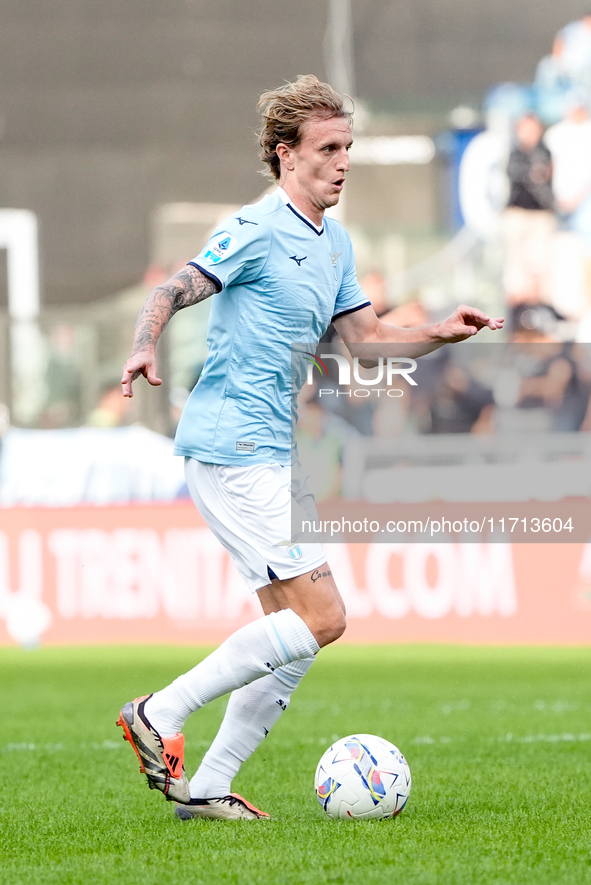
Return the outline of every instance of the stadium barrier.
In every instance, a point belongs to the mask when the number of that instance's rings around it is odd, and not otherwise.
[[[25,645],[123,642],[214,643],[261,613],[256,597],[248,593],[228,557],[189,502],[171,504],[51,509],[16,508],[0,510],[0,643]],[[349,612],[348,642],[568,643],[591,643],[591,544],[349,544],[327,544],[328,558]]]

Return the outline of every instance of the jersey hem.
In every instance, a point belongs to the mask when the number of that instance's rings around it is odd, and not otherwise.
[[[231,466],[245,466],[249,464],[278,464],[282,466],[291,466],[292,462],[292,454],[291,450],[286,454],[285,458],[278,457],[271,457],[267,455],[260,456],[255,453],[247,455],[226,455],[222,453],[214,453],[180,447],[175,447],[172,455],[191,458],[202,463],[226,465]]]

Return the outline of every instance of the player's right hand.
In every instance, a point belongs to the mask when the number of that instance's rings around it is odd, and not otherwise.
[[[124,367],[121,383],[123,396],[129,397],[133,397],[132,383],[142,374],[152,386],[158,386],[162,384],[162,379],[158,378],[156,359],[153,353],[146,351],[140,351],[129,358]]]

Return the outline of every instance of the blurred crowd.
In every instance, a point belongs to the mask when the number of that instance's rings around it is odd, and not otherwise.
[[[420,360],[414,377],[418,386],[404,389],[404,395],[396,399],[368,395],[368,389],[340,390],[335,376],[321,381],[324,392],[305,390],[300,411],[300,445],[311,450],[320,443],[332,453],[353,434],[389,439],[412,433],[486,433],[530,429],[535,432],[591,431],[591,114],[591,12],[561,29],[554,40],[551,54],[541,60],[532,85],[500,90],[511,131],[511,144],[505,154],[507,198],[500,221],[502,251],[501,296],[507,318],[507,333],[503,344],[478,345],[468,358],[464,349],[446,348]],[[360,281],[380,318],[401,326],[417,326],[434,319],[417,300],[389,310],[386,280],[376,271]],[[335,469],[326,469],[327,484],[334,480]],[[335,346],[335,339],[329,336],[323,347]]]
[[[582,341],[591,341],[591,172],[591,16],[590,12],[561,29],[555,36],[551,54],[540,61],[531,88],[520,87],[521,106],[519,116],[512,120],[512,142],[506,171],[509,185],[509,197],[502,221],[504,256],[503,281],[504,299],[509,309],[526,304],[545,304],[555,311],[557,319],[569,321],[577,326],[574,336]]]
[[[591,371],[585,342],[591,342],[591,12],[561,29],[554,39],[551,53],[540,61],[531,84],[497,91],[495,100],[509,102],[511,143],[502,160],[507,181],[507,200],[500,219],[502,249],[501,300],[508,320],[508,339],[513,344],[543,345],[544,357],[530,358],[521,387],[511,409],[536,409],[548,430],[591,430],[587,406],[591,384]],[[392,436],[410,431],[425,433],[458,432],[493,432],[502,409],[496,400],[493,382],[459,361],[459,351],[447,350],[420,361],[416,376],[420,385],[396,402],[335,395],[321,412],[328,416],[339,440],[352,433]],[[75,338],[73,328],[62,322],[48,335],[46,385],[38,426],[46,429],[77,426],[118,427],[137,422],[136,404],[121,398],[119,380],[110,372],[102,389],[88,393],[88,385],[76,370],[86,343]],[[387,281],[376,270],[362,278],[362,287],[380,317],[399,326],[416,326],[438,318],[428,313],[419,298],[391,309]],[[302,410],[302,440],[317,437],[320,421],[313,411],[319,405],[310,400]],[[187,390],[172,389],[168,422],[172,434]],[[556,405],[566,398],[569,407]],[[322,346],[331,344],[330,333]]]
[[[421,358],[413,375],[417,386],[411,386],[401,379],[396,397],[386,396],[386,391],[356,383],[349,386],[340,386],[331,360],[325,360],[329,373],[301,391],[296,438],[301,460],[313,479],[315,494],[322,502],[341,489],[343,457],[348,443],[361,438],[393,444],[387,448],[396,452],[396,442],[404,442],[403,450],[408,451],[414,436],[428,434],[484,434],[496,436],[502,449],[502,439],[518,441],[524,452],[549,435],[591,431],[591,345],[558,340],[551,332],[556,322],[553,312],[544,305],[521,305],[513,314],[509,342],[473,344],[466,348],[443,348]],[[361,378],[376,378],[376,368],[358,372]],[[333,341],[322,349],[324,353],[339,345]]]
[[[328,374],[313,388],[305,388],[301,399],[298,442],[303,462],[316,469],[315,488],[319,501],[339,490],[342,453],[348,441],[357,436],[391,441],[416,434],[467,433],[482,434],[579,432],[591,429],[591,12],[561,29],[554,39],[552,54],[540,61],[533,85],[498,89],[494,97],[510,124],[510,146],[501,152],[507,184],[507,199],[500,218],[501,250],[501,298],[508,321],[504,341],[464,348],[445,348],[420,359],[413,377],[418,385],[405,388],[399,398],[379,397],[376,391],[362,385],[341,388],[328,360]],[[411,328],[435,319],[418,300],[389,310],[386,280],[375,271],[360,281],[377,314],[387,322]],[[340,346],[331,335],[323,343],[324,349]]]
[[[565,117],[545,130],[541,120],[532,111],[520,117],[514,125],[514,141],[508,161],[509,199],[502,220],[504,255],[503,287],[506,304],[510,308],[522,304],[546,304],[552,307],[559,318],[586,324],[591,306],[591,118],[589,105],[583,94],[576,91],[565,98]]]

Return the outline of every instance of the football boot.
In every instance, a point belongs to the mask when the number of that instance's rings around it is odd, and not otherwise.
[[[157,789],[165,795],[166,799],[184,803],[190,800],[189,783],[183,766],[184,748],[184,737],[180,732],[171,737],[162,737],[149,721],[144,711],[145,702],[152,696],[148,695],[134,700],[126,704],[122,709],[116,724],[124,729],[124,739],[130,743],[140,763],[140,771],[146,775],[150,789]]]
[[[238,794],[233,793],[217,798],[195,798],[183,803],[178,803],[175,809],[175,815],[182,820],[189,820],[195,818],[210,818],[231,820],[244,819],[269,819],[269,814],[258,809]]]

